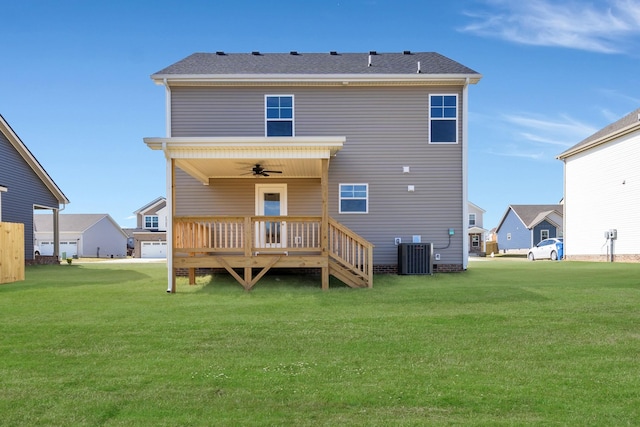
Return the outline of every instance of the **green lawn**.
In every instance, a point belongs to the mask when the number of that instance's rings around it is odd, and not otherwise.
[[[180,279],[177,294],[167,295],[165,264],[122,264],[100,263],[27,267],[27,281],[0,286],[0,425],[107,426],[283,426],[542,425],[617,426],[640,425],[640,264],[490,260],[472,263],[465,273],[424,276],[376,275],[373,289],[354,290],[333,285],[327,293],[320,290],[320,278],[270,274],[248,293],[227,275],[206,278],[193,287]]]

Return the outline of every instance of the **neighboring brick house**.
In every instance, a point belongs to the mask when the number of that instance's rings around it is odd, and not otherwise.
[[[435,52],[406,52],[396,53],[300,53],[260,54],[196,53],[152,75],[153,82],[165,87],[167,99],[167,137],[144,138],[150,149],[162,151],[167,161],[168,251],[168,292],[175,292],[175,271],[188,268],[193,281],[196,268],[224,268],[249,290],[269,268],[316,268],[321,271],[323,289],[328,286],[330,274],[351,286],[372,286],[373,271],[395,272],[399,257],[396,242],[433,242],[435,271],[460,271],[466,269],[468,260],[467,170],[468,146],[467,118],[469,85],[479,82],[481,74]]]
[[[166,233],[168,221],[167,216],[167,206],[165,197],[159,197],[135,211],[136,219],[136,229],[124,229],[129,237],[127,245],[130,251],[130,254],[137,258],[166,258],[167,254],[167,248]]]
[[[487,230],[483,228],[483,216],[486,211],[478,206],[471,202],[468,202],[468,215],[469,221],[468,225],[469,247],[469,255],[483,255],[485,252],[485,234]]]

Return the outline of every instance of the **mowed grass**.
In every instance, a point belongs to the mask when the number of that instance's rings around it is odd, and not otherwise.
[[[165,264],[122,264],[100,263],[27,267],[27,281],[0,286],[0,425],[105,426],[267,426],[558,425],[611,426],[640,425],[640,265],[593,263],[490,260],[472,263],[465,273],[428,276],[376,275],[374,289],[352,290],[333,283],[329,292],[320,291],[320,278],[269,274],[247,293],[227,275],[200,278],[194,287],[179,279],[177,294],[167,295]]]

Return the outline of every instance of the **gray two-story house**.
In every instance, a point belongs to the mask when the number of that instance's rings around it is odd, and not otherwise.
[[[197,267],[225,268],[248,290],[271,268],[319,268],[325,289],[331,274],[352,287],[372,286],[373,272],[397,272],[399,242],[432,243],[434,271],[464,271],[468,262],[467,217],[467,114],[469,85],[479,82],[481,74],[435,52],[405,53],[263,53],[231,54],[223,52],[196,53],[150,76],[166,89],[166,137],[144,138],[150,149],[163,151],[167,163],[168,249],[168,292],[175,292],[175,277],[177,269],[188,269],[192,282]]]

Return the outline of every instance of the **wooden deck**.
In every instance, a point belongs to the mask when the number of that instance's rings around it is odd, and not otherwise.
[[[195,268],[224,268],[248,291],[272,268],[319,268],[322,272],[322,288],[327,290],[330,274],[352,287],[373,287],[373,245],[352,231],[332,219],[328,220],[326,230],[322,228],[322,217],[292,216],[214,216],[210,217],[173,217],[173,275],[175,283],[175,270],[179,268],[189,268],[190,283],[195,283]],[[254,269],[261,269],[254,277]]]

